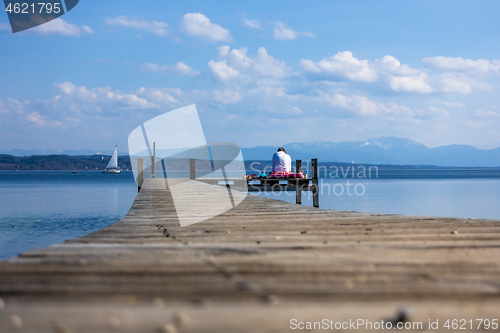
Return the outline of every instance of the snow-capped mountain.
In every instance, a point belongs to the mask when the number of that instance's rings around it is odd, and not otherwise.
[[[454,145],[431,148],[412,140],[394,137],[383,137],[359,141],[291,143],[284,146],[293,159],[300,159],[307,160],[315,157],[324,162],[348,162],[376,164],[421,165],[456,166],[500,166],[500,148],[487,150],[478,149],[474,147],[465,145]],[[270,146],[260,146],[252,148],[243,148],[243,155],[246,160],[269,160],[278,147]]]

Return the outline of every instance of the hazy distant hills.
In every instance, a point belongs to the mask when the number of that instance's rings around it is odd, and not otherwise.
[[[500,148],[485,150],[466,145],[453,145],[430,148],[420,143],[411,140],[393,137],[383,137],[360,141],[332,142],[291,143],[284,146],[293,160],[297,159],[308,160],[312,158],[317,158],[321,161],[375,164],[420,165],[455,166],[473,167],[477,166],[492,167],[500,167]],[[243,155],[246,160],[263,160],[270,159],[278,147],[272,146],[260,146],[252,148],[243,148]]]
[[[450,166],[477,167],[500,167],[500,148],[485,150],[466,145],[453,145],[430,148],[420,143],[407,139],[392,137],[382,137],[360,141],[330,142],[290,143],[284,146],[293,159],[309,160],[313,158],[318,158],[320,162],[338,162],[368,164],[423,165]],[[99,152],[91,150],[55,151],[15,150],[0,150],[0,154],[19,156],[62,154],[76,156],[101,154],[107,156],[112,154],[112,150]],[[251,148],[242,148],[243,156],[246,161],[257,160],[270,160],[278,146],[258,146]],[[118,155],[123,156],[128,153],[120,151]],[[103,158],[99,157],[95,160]]]
[[[16,156],[20,157],[24,156],[45,155],[62,155],[79,156],[102,155],[107,155],[112,156],[114,149],[108,150],[99,150],[101,151],[93,150],[57,150],[53,149],[39,150],[12,149],[9,150],[4,149],[0,149],[0,154]],[[121,155],[128,155],[128,151],[119,151],[118,154]]]
[[[17,156],[7,155],[0,154],[0,170],[104,170],[109,161],[112,156],[102,155],[80,156],[58,155],[43,155],[25,156],[21,157]],[[118,165],[123,170],[127,170],[131,168],[130,163],[130,159],[127,157],[118,158]]]

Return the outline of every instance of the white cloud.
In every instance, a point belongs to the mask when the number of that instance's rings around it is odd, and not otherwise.
[[[96,106],[95,110],[100,111],[102,105],[110,105],[117,109],[144,109],[156,107],[156,105],[150,101],[133,93],[124,93],[117,90],[113,90],[109,87],[89,88],[83,86],[79,87],[70,82],[63,82],[55,85],[63,94],[61,97],[57,98],[57,102],[63,102],[67,101],[85,106],[92,105]]]
[[[430,112],[429,116],[438,117],[448,117],[449,115],[448,111],[445,109],[441,107],[434,106],[430,106],[429,109]]]
[[[291,70],[287,67],[283,61],[280,61],[268,54],[264,47],[258,48],[256,56],[248,56],[248,48],[233,49],[232,51],[229,46],[224,45],[218,48],[218,54],[220,61],[209,60],[209,67],[215,78],[221,81],[227,81],[238,77],[247,82],[257,82],[261,83],[265,80],[267,84],[271,84],[270,80],[278,81],[285,78],[291,74]]]
[[[360,60],[354,57],[351,52],[347,51],[340,52],[331,57],[323,59],[315,63],[311,60],[303,59],[300,61],[301,65],[306,72],[310,73],[323,75],[335,79],[346,79],[363,82],[373,82],[378,80],[377,72],[373,69],[372,69],[368,60]]]
[[[210,19],[204,15],[200,13],[189,13],[184,15],[181,21],[181,29],[187,34],[193,37],[199,37],[205,40],[213,42],[229,42],[233,41],[230,32],[226,29],[217,24],[211,23]]]
[[[492,61],[480,59],[476,60],[466,59],[459,57],[448,57],[438,56],[436,57],[426,57],[422,59],[423,64],[427,66],[442,69],[458,71],[471,71],[479,73],[497,72],[500,71],[500,60],[494,60]]]
[[[317,38],[318,36],[318,35],[312,32],[308,31],[305,32],[301,34],[307,37],[313,38]]]
[[[168,25],[164,22],[160,21],[136,20],[123,15],[113,18],[104,18],[105,22],[110,25],[118,25],[135,28],[140,30],[149,32],[161,37],[162,36],[167,36],[169,33]]]
[[[469,94],[471,91],[471,86],[467,83],[463,81],[450,77],[446,78],[442,78],[439,82],[441,85],[441,91],[445,92],[446,93],[452,93]]]
[[[34,111],[36,112],[32,112],[25,117],[25,119],[29,122],[41,127],[63,127],[63,123],[60,121],[52,121],[46,120],[46,117],[41,115],[38,112]]]
[[[82,28],[83,31],[89,34],[93,34],[94,32],[94,30],[88,26],[87,25],[83,25]]]
[[[401,65],[400,61],[394,57],[389,55],[385,55],[382,59],[376,59],[374,67],[378,71],[395,75],[406,76],[417,76],[421,73],[419,70],[413,69],[406,65],[405,64]]]
[[[493,88],[490,84],[480,81],[462,73],[451,72],[447,72],[442,74],[438,75],[434,78],[435,83],[434,84],[439,91],[447,93],[470,94],[473,89],[478,90],[489,90]]]
[[[222,90],[224,91],[219,90],[215,90],[214,93],[214,99],[218,102],[222,103],[223,104],[233,104],[241,100],[241,94],[238,92],[234,90]]]
[[[173,106],[178,104],[180,102],[173,96],[178,96],[178,97],[182,95],[182,91],[179,89],[170,89],[166,88],[162,89],[154,88],[147,88],[141,87],[136,93],[141,96],[147,100],[157,105]]]
[[[490,118],[488,119],[495,118],[500,118],[500,113],[489,110],[485,110],[477,109],[479,110],[475,110],[474,113],[475,117],[480,118]]]
[[[12,111],[19,114],[22,114],[23,110],[23,104],[20,102],[12,98],[8,98],[7,102],[5,103],[4,104],[1,100],[0,103],[0,114],[8,114]]]
[[[227,65],[227,61],[225,60],[217,62],[210,60],[208,64],[210,70],[215,77],[221,81],[227,81],[231,79],[232,78],[239,76],[239,72],[236,70]]]
[[[184,62],[179,62],[174,65],[160,65],[153,63],[143,63],[141,66],[142,70],[152,72],[168,72],[193,77],[198,77],[202,72],[195,70]]]
[[[391,103],[383,103],[372,100],[365,96],[359,95],[345,95],[338,93],[333,94],[320,91],[318,94],[318,98],[323,101],[332,106],[355,112],[358,115],[364,117],[384,117],[384,119],[395,122],[414,122],[415,112],[409,107],[390,102]]]
[[[146,62],[148,63],[143,63],[141,66],[142,70],[152,72],[166,72],[169,68],[169,66],[165,65],[160,65],[153,63],[152,63]]]
[[[88,34],[92,34],[93,30],[88,26],[84,26],[80,27],[74,24],[71,24],[60,18],[56,18],[56,19],[27,30],[20,32],[22,34],[43,34],[41,35],[50,34],[56,34],[70,36],[79,36],[85,33]]]
[[[243,25],[251,29],[262,29],[261,25],[260,24],[259,20],[253,19],[255,20],[243,19]]]
[[[55,85],[65,94],[70,94],[74,92],[76,88],[76,86],[70,82],[69,81],[65,81],[67,82],[63,82]]]
[[[275,39],[280,40],[295,40],[298,35],[296,31],[282,22],[274,22],[273,35]]]
[[[200,71],[195,70],[191,67],[186,64],[187,63],[181,62],[177,62],[175,66],[175,71],[180,74],[190,76],[198,76],[200,73]]]
[[[44,118],[46,118],[42,116],[36,112],[33,112],[26,116],[26,120],[37,125],[41,126],[45,125],[45,121]]]
[[[441,105],[447,108],[451,108],[460,109],[466,108],[466,106],[464,103],[460,102],[455,102],[436,100],[433,100],[429,101],[429,103],[437,105]]]
[[[422,73],[418,76],[396,76],[390,77],[389,82],[391,88],[395,91],[423,93],[428,93],[432,92],[432,88],[426,83],[427,75]]]

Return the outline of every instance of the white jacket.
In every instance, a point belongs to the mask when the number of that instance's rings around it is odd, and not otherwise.
[[[272,170],[275,172],[290,172],[291,170],[291,157],[283,151],[279,151],[273,155],[272,162]]]

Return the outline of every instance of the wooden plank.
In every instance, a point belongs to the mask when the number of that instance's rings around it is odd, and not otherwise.
[[[377,214],[325,210],[249,195],[236,207],[200,223],[180,228],[176,207],[166,179],[147,179],[128,214],[115,224],[87,236],[50,247],[27,252],[16,258],[0,262],[0,332],[51,332],[107,332],[116,330],[128,332],[215,332],[274,332],[290,330],[290,319],[311,320],[345,320],[361,318],[379,320],[395,316],[400,307],[409,308],[409,320],[424,322],[457,318],[497,318],[500,308],[500,221]],[[188,209],[192,217],[201,216],[220,200],[199,189],[212,185],[193,182],[183,194],[187,201],[190,196],[201,195],[198,206]],[[441,325],[435,332],[450,332]]]

